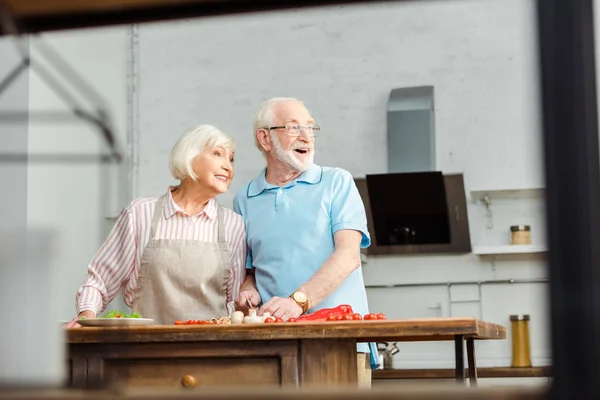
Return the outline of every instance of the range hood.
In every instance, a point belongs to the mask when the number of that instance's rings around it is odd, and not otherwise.
[[[365,179],[355,179],[365,205],[372,244],[367,250],[367,254],[448,253],[469,253],[471,249],[463,174],[444,174],[436,169],[436,156],[434,116],[434,88],[430,86],[397,88],[390,92],[387,113],[387,130],[388,174],[367,175]]]

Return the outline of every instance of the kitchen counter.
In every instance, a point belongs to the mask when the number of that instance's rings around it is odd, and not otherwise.
[[[467,341],[467,351],[473,340],[506,339],[506,327],[472,318],[433,318],[429,319],[299,323],[223,325],[196,325],[98,328],[85,327],[66,330],[69,356],[69,384],[75,388],[121,388],[150,387],[192,389],[198,387],[227,385],[292,386],[344,386],[357,384],[356,343],[375,341],[427,341],[454,340],[461,350],[457,352],[457,379],[464,378],[463,341]],[[474,354],[469,352],[469,371],[475,368]]]

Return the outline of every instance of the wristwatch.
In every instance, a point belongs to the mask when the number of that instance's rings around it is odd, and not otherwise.
[[[305,293],[301,292],[295,292],[290,295],[290,296],[298,305],[302,307],[303,313],[306,313],[309,307],[309,304],[308,297]]]

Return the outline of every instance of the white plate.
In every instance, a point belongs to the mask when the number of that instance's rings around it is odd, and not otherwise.
[[[154,320],[146,318],[88,318],[84,319],[79,319],[77,322],[82,326],[106,327],[109,326],[145,326],[154,324]]]

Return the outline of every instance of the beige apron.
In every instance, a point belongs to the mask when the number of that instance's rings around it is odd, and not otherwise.
[[[151,225],[151,229],[148,243],[143,252],[133,306],[133,310],[146,318],[153,318],[156,324],[171,325],[177,320],[204,320],[216,317],[229,316],[226,307],[227,298],[226,293],[231,264],[225,236],[223,220],[223,210],[218,205],[218,243],[192,240],[154,239],[159,219],[161,216],[166,195],[163,195],[157,202]]]

